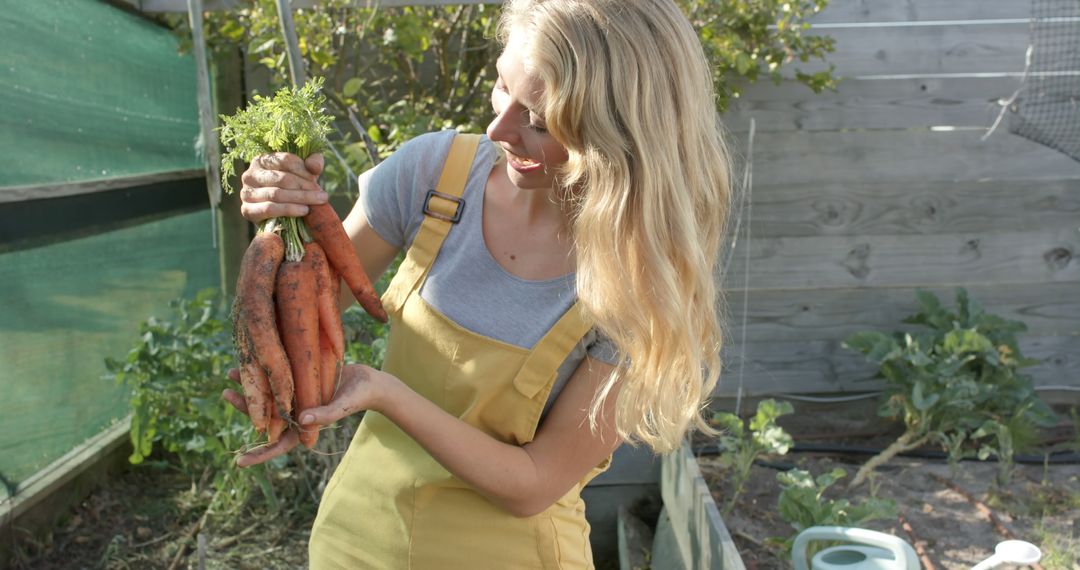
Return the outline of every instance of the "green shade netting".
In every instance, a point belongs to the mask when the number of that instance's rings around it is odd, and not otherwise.
[[[5,166],[0,171],[0,194],[4,187],[96,180],[160,172],[203,168],[195,148],[199,132],[195,65],[191,55],[178,55],[176,38],[167,30],[147,20],[96,0],[22,0],[0,2],[0,139],[0,152]]]
[[[218,259],[211,235],[212,215],[208,209],[72,241],[0,255],[0,383],[5,397],[0,398],[0,474],[10,483],[18,484],[128,413],[127,393],[106,375],[105,356],[122,360],[138,338],[140,324],[152,315],[167,319],[173,317],[167,302],[180,297],[190,298],[203,288],[219,286]],[[8,493],[0,487],[0,500]]]
[[[0,428],[0,475],[8,485],[20,484],[129,413],[126,392],[106,376],[105,357],[124,358],[137,339],[139,325],[152,315],[170,316],[169,301],[219,285],[218,253],[213,245],[213,217],[207,209],[165,217],[167,198],[162,195],[160,212],[146,212],[146,193],[180,191],[165,184],[139,188],[139,222],[97,193],[111,214],[97,217],[96,234],[37,239],[37,248],[0,247]],[[97,0],[0,0],[0,190],[0,214],[10,215],[31,202],[4,204],[21,187],[105,180],[145,174],[203,169],[195,147],[199,132],[195,66],[191,55],[179,56],[177,37],[155,23]],[[71,219],[70,208],[88,208],[85,200],[59,199],[40,200],[55,210],[55,220]],[[0,501],[8,494],[0,485]]]

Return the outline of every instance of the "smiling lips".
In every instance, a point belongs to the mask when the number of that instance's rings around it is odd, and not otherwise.
[[[519,157],[508,151],[506,151],[508,162],[512,168],[521,173],[528,173],[543,168],[543,163],[538,162],[530,159]]]

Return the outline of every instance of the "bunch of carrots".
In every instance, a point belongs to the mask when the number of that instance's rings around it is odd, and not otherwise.
[[[345,341],[338,303],[340,283],[343,279],[361,306],[373,317],[385,323],[387,317],[338,215],[328,203],[311,207],[304,218],[274,218],[264,221],[242,258],[233,310],[234,338],[238,358],[241,384],[253,426],[273,444],[290,425],[297,428],[300,442],[309,449],[317,443],[319,426],[300,426],[293,414],[329,402],[334,396],[344,359]],[[323,112],[322,81],[317,79],[298,89],[283,88],[272,98],[256,96],[253,104],[230,117],[222,115],[223,125],[219,130],[226,152],[222,159],[223,187],[231,192],[228,180],[237,159],[249,162],[261,154],[283,151],[305,158],[326,148],[331,119]]]

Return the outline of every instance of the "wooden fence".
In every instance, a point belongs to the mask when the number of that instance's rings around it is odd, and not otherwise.
[[[718,397],[735,396],[741,384],[744,395],[858,391],[879,388],[862,356],[841,346],[842,339],[858,330],[897,330],[903,317],[916,312],[915,291],[928,288],[951,306],[954,288],[961,285],[990,312],[1026,322],[1030,330],[1020,338],[1024,354],[1044,361],[1029,370],[1039,385],[1080,387],[1080,219],[1080,162],[1007,131],[1007,121],[983,141],[1005,101],[1020,87],[1029,39],[1030,3],[1016,0],[834,0],[812,20],[814,32],[836,38],[836,52],[828,57],[842,80],[836,92],[817,94],[791,80],[778,86],[766,81],[748,87],[725,116],[737,153],[749,156],[749,121],[754,120],[752,183],[749,206],[742,209],[741,229],[751,228],[738,241],[724,276],[729,333]],[[804,69],[815,72],[824,66],[807,64]]]

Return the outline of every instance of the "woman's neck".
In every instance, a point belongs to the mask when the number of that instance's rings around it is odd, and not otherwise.
[[[511,215],[519,223],[530,227],[541,226],[557,226],[562,229],[568,227],[568,217],[556,195],[556,190],[552,188],[538,189],[523,189],[514,185],[506,174],[505,165],[499,164],[493,169],[488,189],[495,191],[484,200],[495,206],[504,214]]]

